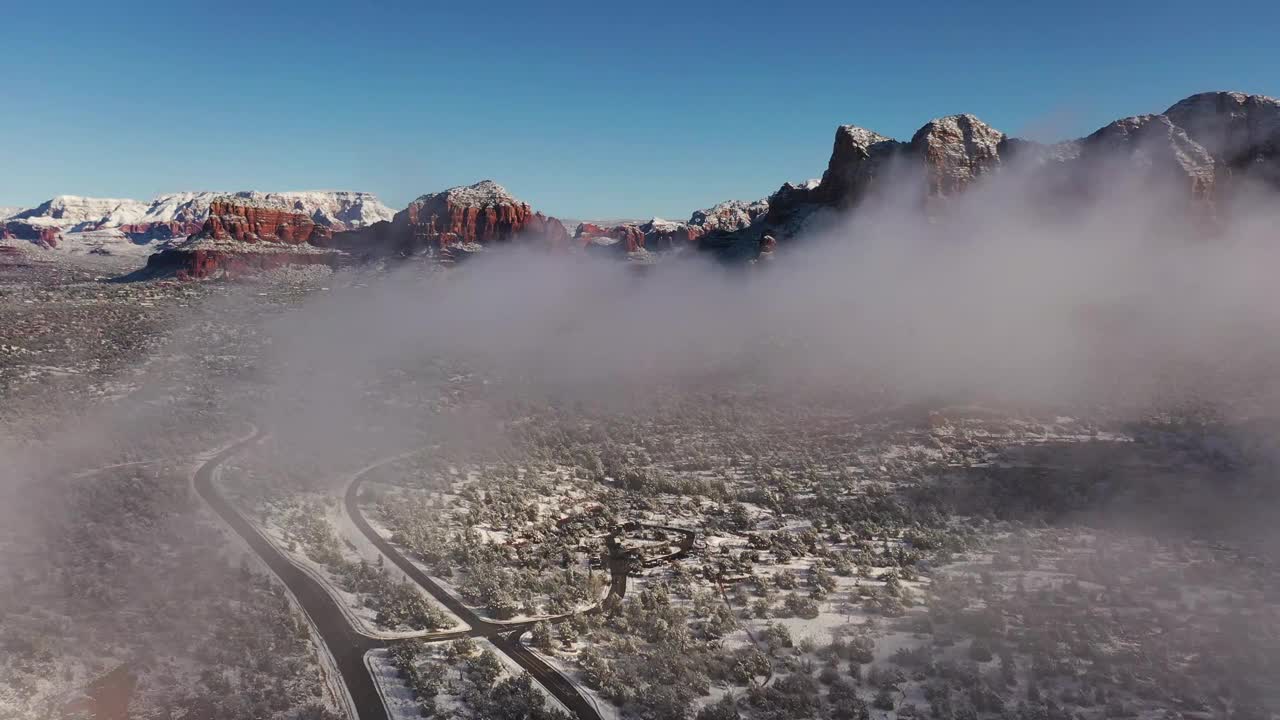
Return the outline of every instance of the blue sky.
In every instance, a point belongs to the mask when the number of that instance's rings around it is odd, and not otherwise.
[[[1006,132],[1048,139],[1083,134],[1116,117],[1160,110],[1194,91],[1225,88],[1280,96],[1280,3],[1270,2],[930,2],[808,2],[795,9],[782,2],[451,2],[366,3],[346,1],[185,3],[89,2],[11,2],[0,13],[6,44],[0,60],[0,204],[31,205],[58,193],[147,198],[161,192],[192,189],[348,189],[373,191],[395,208],[422,193],[492,177],[537,208],[568,218],[682,216],[722,199],[764,197],[783,182],[821,175],[836,125],[853,122],[902,139],[932,117],[969,111]]]

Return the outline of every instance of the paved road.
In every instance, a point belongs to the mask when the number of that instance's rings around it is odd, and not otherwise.
[[[193,476],[193,484],[200,497],[238,534],[287,586],[314,624],[334,661],[361,720],[388,720],[388,715],[373,679],[364,665],[364,654],[370,650],[383,647],[385,643],[360,634],[351,625],[330,593],[317,581],[286,558],[236,509],[216,491],[213,482],[216,469],[231,456],[262,437],[262,432],[257,432],[251,437],[222,450],[200,466]]]
[[[375,639],[356,630],[333,596],[319,581],[289,560],[265,536],[228,501],[217,492],[213,482],[218,467],[236,453],[265,435],[260,431],[218,452],[197,469],[191,481],[197,493],[259,556],[286,585],[318,631],[336,665],[360,720],[390,720],[387,710],[364,657],[370,651],[403,641]],[[354,524],[377,549],[444,606],[470,626],[470,630],[445,631],[418,638],[426,641],[443,640],[465,636],[485,637],[533,677],[580,720],[601,720],[600,714],[571,681],[519,641],[536,621],[501,623],[482,618],[439,585],[372,528],[359,510],[358,495],[363,478],[381,462],[364,469],[351,480],[344,497],[345,507]],[[684,557],[693,547],[694,533],[686,529],[661,527],[680,535],[677,552],[644,563],[649,566]],[[610,596],[625,597],[627,585],[626,563],[611,563]],[[546,620],[553,623],[567,620],[570,615]],[[587,612],[599,612],[599,605]]]
[[[514,623],[496,623],[483,618],[444,589],[371,527],[359,509],[358,494],[364,478],[375,466],[371,466],[353,478],[346,491],[344,501],[348,515],[357,527],[373,545],[415,582],[425,589],[441,604],[472,627],[470,635],[490,638],[496,648],[508,656],[540,683],[559,701],[581,720],[601,720],[601,716],[590,701],[585,698],[571,681],[531,651],[519,641],[520,636],[533,625],[533,621]],[[625,593],[625,575],[622,575],[622,586]],[[618,584],[616,574],[611,589]]]

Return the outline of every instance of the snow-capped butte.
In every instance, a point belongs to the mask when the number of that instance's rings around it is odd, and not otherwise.
[[[480,208],[498,205],[507,205],[520,204],[505,188],[492,180],[483,180],[470,186],[456,186],[443,191],[422,195],[413,202],[417,204],[425,205],[442,199],[455,206]]]
[[[317,224],[337,231],[361,228],[393,218],[393,212],[371,193],[344,191],[261,192],[257,191],[223,192],[202,191],[163,194],[148,202],[130,199],[89,198],[69,195],[58,196],[30,209],[0,209],[0,239],[27,240],[42,246],[74,252],[117,253],[149,253],[161,242],[179,240],[197,232],[208,215],[210,203],[216,199],[230,197],[256,204],[267,204],[306,214]]]
[[[53,226],[72,232],[128,223],[142,216],[147,207],[145,202],[129,199],[91,198],[69,195],[59,195],[33,208],[19,212],[9,219],[26,221],[34,225]]]

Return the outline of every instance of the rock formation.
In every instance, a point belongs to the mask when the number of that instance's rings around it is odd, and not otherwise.
[[[575,232],[575,240],[589,250],[609,248],[629,254],[645,251],[656,252],[678,250],[697,244],[702,238],[712,233],[731,233],[746,229],[766,214],[769,207],[768,200],[721,202],[711,208],[695,211],[686,223],[655,218],[643,223],[625,223],[607,226],[590,223],[580,223]]]
[[[337,251],[320,247],[333,237],[330,229],[316,224],[308,213],[293,211],[284,201],[226,195],[210,201],[208,216],[199,231],[184,242],[151,255],[144,272],[151,275],[166,274],[186,279],[244,275],[291,265],[321,265],[336,267],[342,255]]]
[[[580,223],[576,229],[574,235],[575,242],[590,252],[605,249],[615,250],[629,254],[638,252],[645,249],[645,236],[636,224],[624,224],[609,226],[603,226],[592,223]]]
[[[1120,182],[1127,181],[1141,183],[1143,191],[1149,193],[1167,187],[1192,200],[1203,212],[1211,212],[1215,195],[1216,176],[1215,160],[1206,149],[1189,138],[1185,131],[1163,115],[1145,115],[1127,118],[1113,122],[1080,141],[1080,152],[1072,162],[1063,162],[1054,172],[1067,173],[1080,185],[1085,196],[1107,192]]]
[[[308,214],[292,210],[286,204],[261,200],[250,202],[231,197],[214,200],[210,205],[209,215],[196,237],[217,240],[233,239],[239,242],[279,242],[287,244],[313,243],[319,245],[333,235],[327,228],[317,225]]]
[[[691,216],[687,224],[690,228],[691,240],[696,240],[701,236],[714,231],[734,232],[748,227],[766,214],[769,209],[769,201],[765,199],[751,201],[732,200],[720,203],[710,208],[696,211]]]
[[[364,227],[391,218],[392,212],[369,193],[336,191],[266,192],[243,191],[234,193],[190,192],[161,195],[149,202],[133,200],[58,196],[34,208],[9,212],[3,223],[7,235],[52,247],[61,243],[68,249],[100,248],[109,243],[114,250],[128,250],[130,245],[142,246],[187,237],[199,231],[209,215],[210,205],[216,199],[225,198],[251,205],[272,205],[307,215],[316,225],[335,231]]]
[[[120,225],[117,229],[132,241],[139,243],[146,243],[187,237],[199,231],[203,223],[192,221],[187,222],[179,221],[155,221]]]
[[[32,223],[21,220],[10,220],[0,224],[0,239],[9,240],[25,240],[46,248],[56,247],[61,236],[57,227]]]
[[[361,255],[388,255],[407,256],[422,253],[437,254],[454,246],[488,246],[517,241],[540,248],[567,249],[571,244],[568,232],[559,221],[534,210],[527,204],[516,199],[497,183],[488,180],[469,186],[461,186],[419,197],[387,222],[381,222],[363,230],[341,233],[333,239],[333,245]]]
[[[918,196],[926,211],[945,199],[965,191],[1011,167],[1022,174],[1018,190],[1030,193],[1048,209],[1070,213],[1081,203],[1105,198],[1126,183],[1148,194],[1168,193],[1169,205],[1187,213],[1190,222],[1214,224],[1222,200],[1241,179],[1280,187],[1280,100],[1237,93],[1214,92],[1192,96],[1171,106],[1164,114],[1138,116],[1115,121],[1084,138],[1048,146],[1007,136],[971,115],[954,115],[927,122],[906,144],[857,126],[838,127],[829,164],[820,181],[784,185],[769,198],[767,215],[734,235],[749,247],[757,245],[766,232],[784,243],[824,220],[857,207],[882,190]]]
[[[693,213],[688,220],[577,224],[571,236],[562,222],[535,211],[491,180],[422,196],[395,214],[365,193],[186,193],[159,197],[151,203],[61,196],[29,210],[6,210],[0,222],[0,239],[23,240],[45,247],[76,247],[68,238],[78,234],[97,242],[111,235],[139,245],[193,235],[216,260],[221,252],[245,252],[245,246],[269,246],[271,254],[307,253],[307,263],[326,248],[365,258],[427,254],[441,261],[457,260],[507,242],[551,250],[575,250],[646,261],[691,249],[709,250],[720,257],[749,258],[776,251],[784,255],[791,239],[834,222],[882,195],[932,214],[941,212],[957,198],[1000,177],[1012,178],[989,197],[1011,196],[1047,213],[1075,213],[1086,203],[1123,199],[1122,189],[1165,198],[1169,210],[1212,227],[1242,185],[1280,187],[1280,99],[1215,91],[1187,97],[1162,113],[1115,120],[1084,138],[1048,145],[1008,136],[966,113],[928,121],[906,143],[854,125],[837,127],[828,164],[820,179],[783,185],[766,200],[725,202]],[[219,261],[207,260],[193,270],[202,273]]]
[[[999,166],[1001,161],[999,147],[1005,138],[1005,134],[992,128],[971,114],[949,116],[929,122],[914,135],[908,147],[911,155],[923,162],[927,195],[931,197],[943,197],[962,191],[983,175]]]
[[[1280,100],[1263,96],[1228,92],[1212,92],[1194,95],[1175,104],[1165,111],[1164,116],[1215,159],[1220,174],[1234,178],[1253,178],[1280,189]]]

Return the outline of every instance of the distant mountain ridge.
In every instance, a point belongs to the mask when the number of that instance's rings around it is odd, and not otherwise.
[[[208,216],[211,204],[221,198],[234,198],[248,202],[275,204],[306,215],[319,225],[338,230],[361,228],[392,217],[393,212],[370,193],[346,191],[311,191],[277,192],[242,191],[230,193],[203,191],[163,194],[148,202],[130,199],[94,198],[67,195],[57,196],[33,208],[12,212],[0,222],[0,238],[28,240],[43,246],[81,252],[150,251],[152,244],[186,237],[198,231]]]
[[[423,256],[450,263],[487,248],[514,242],[555,252],[579,252],[648,263],[694,250],[734,263],[768,257],[798,237],[833,226],[878,193],[890,193],[898,206],[916,209],[932,217],[953,198],[1013,168],[1016,187],[1001,189],[1031,198],[1038,211],[1073,213],[1123,187],[1169,200],[1170,211],[1184,215],[1189,227],[1213,227],[1244,187],[1280,191],[1280,99],[1232,92],[1210,92],[1189,96],[1160,113],[1119,119],[1082,138],[1046,145],[1009,136],[967,113],[932,119],[904,142],[852,124],[837,127],[828,166],[819,179],[784,184],[766,199],[728,201],[693,213],[688,220],[573,224],[540,213],[491,180],[423,195],[395,214],[370,194],[341,192],[256,193],[184,193],[162,196],[150,202],[61,196],[0,221],[0,237],[27,239],[50,248],[83,237],[82,248],[110,237],[131,247],[165,248],[163,267],[187,268],[196,277],[217,274],[229,267],[277,266],[296,256],[300,262],[317,263],[314,250],[326,251],[325,264]],[[249,262],[230,262],[237,252],[273,257]],[[221,198],[224,208],[211,219],[208,206]],[[183,254],[204,252],[197,267]],[[174,243],[189,236],[198,242]]]
[[[786,183],[768,199],[769,210],[750,226],[714,239],[719,245],[744,247],[768,237],[783,243],[850,212],[875,193],[889,188],[925,208],[944,205],[950,198],[1011,167],[1020,171],[1021,191],[1032,193],[1044,205],[1067,213],[1118,189],[1120,183],[1137,183],[1149,194],[1164,193],[1181,205],[1190,221],[1213,223],[1244,185],[1280,191],[1280,99],[1233,92],[1206,92],[1179,101],[1161,113],[1119,119],[1083,138],[1047,145],[1011,137],[968,114],[947,116],[927,122],[907,141],[901,141],[849,124],[837,128],[829,165],[820,180],[798,185]]]

